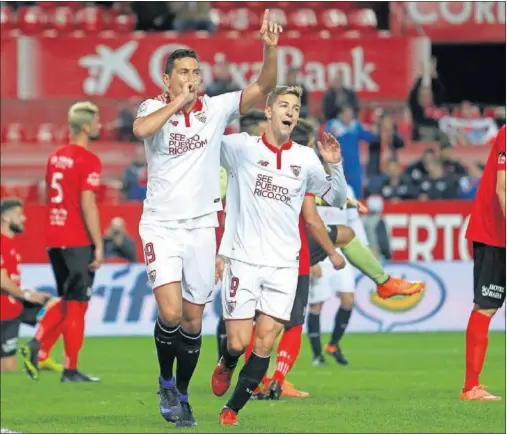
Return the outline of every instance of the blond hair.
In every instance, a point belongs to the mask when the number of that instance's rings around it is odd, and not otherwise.
[[[292,86],[282,85],[276,87],[268,96],[267,102],[267,106],[272,106],[278,96],[285,95],[292,95],[296,96],[300,101],[303,93],[303,90],[301,86]]]
[[[99,111],[98,107],[91,102],[87,101],[83,101],[73,104],[70,108],[68,114],[68,122],[71,133],[76,134],[82,131],[84,125],[88,125],[92,123]]]

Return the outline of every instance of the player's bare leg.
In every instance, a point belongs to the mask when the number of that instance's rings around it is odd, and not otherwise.
[[[15,354],[14,356],[4,357],[0,358],[0,372],[4,373],[11,372],[15,372],[17,368],[17,362]]]
[[[388,275],[380,263],[376,259],[368,247],[364,246],[355,235],[354,231],[350,227],[342,225],[338,225],[337,239],[335,244],[337,248],[341,248],[343,253],[349,262],[377,284],[377,293],[382,298],[389,298],[398,295],[409,296],[420,292],[424,290],[424,282],[411,282],[401,278]]]
[[[154,293],[158,308],[159,315],[155,324],[154,336],[160,370],[159,383],[160,405],[160,412],[163,418],[169,422],[177,422],[182,416],[182,411],[176,386],[176,380],[173,373],[174,363],[176,359],[181,335],[179,331],[181,326],[182,312],[182,308],[181,287],[180,282],[172,282],[154,289]]]
[[[484,401],[501,400],[502,398],[487,391],[485,386],[481,385],[479,379],[483,366],[487,350],[488,342],[488,332],[491,319],[495,314],[498,309],[481,309],[476,303],[469,320],[466,332],[466,372],[464,386],[459,396],[460,400],[477,400]]]
[[[339,292],[340,306],[335,316],[334,326],[330,341],[325,347],[325,352],[332,356],[338,364],[344,365],[348,365],[348,361],[343,354],[339,345],[342,338],[348,325],[354,304],[354,292]]]
[[[226,338],[221,340],[221,357],[212,375],[211,385],[213,393],[217,396],[222,396],[227,392],[230,386],[232,376],[240,356],[244,353],[250,342],[253,328],[253,318],[248,319],[242,319],[229,321],[225,320],[227,333]]]
[[[253,351],[247,362],[240,371],[237,384],[233,393],[220,415],[220,419],[219,423],[222,425],[237,425],[237,414],[246,404],[254,391],[265,374],[269,366],[270,356],[277,337],[283,328],[283,324],[276,319],[259,312],[256,322],[256,334]],[[245,330],[239,330],[235,321],[227,321],[228,334],[231,338],[238,337],[241,339],[242,351],[246,348],[250,339],[251,327],[248,323],[242,321]]]

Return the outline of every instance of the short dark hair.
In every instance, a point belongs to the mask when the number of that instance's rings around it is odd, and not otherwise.
[[[186,49],[177,49],[170,54],[165,61],[165,65],[164,72],[169,75],[172,71],[174,64],[175,60],[186,58],[191,58],[196,59],[199,63],[199,58],[197,54],[194,50]]]
[[[253,109],[240,117],[240,128],[241,132],[249,132],[250,128],[257,126],[261,122],[267,121],[264,111],[256,109]]]
[[[12,209],[23,206],[23,202],[20,199],[16,198],[7,198],[0,201],[0,214],[2,215]]]
[[[294,129],[291,134],[291,139],[295,142],[303,146],[308,146],[310,141],[310,137],[314,134],[315,130],[312,124],[304,119],[300,119],[296,125]]]

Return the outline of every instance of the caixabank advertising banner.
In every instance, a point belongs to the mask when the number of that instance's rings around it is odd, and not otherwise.
[[[383,300],[376,296],[374,283],[358,273],[356,278],[355,297],[355,307],[349,327],[350,332],[460,331],[465,329],[473,303],[472,262],[422,262],[418,263],[394,263],[385,265],[387,272],[413,280],[423,280],[426,284],[426,290],[421,294],[409,297]],[[156,305],[146,273],[144,265],[109,264],[102,267],[97,273],[93,290],[93,294],[86,318],[86,335],[91,336],[125,336],[142,335],[151,336],[157,314]],[[22,265],[22,277],[23,287],[56,293],[53,275],[49,265]],[[215,300],[207,305],[203,322],[203,334],[214,334],[220,312],[220,283],[216,287]],[[339,299],[335,294],[345,288],[329,288],[329,299],[325,302],[321,317],[322,331],[331,331]],[[491,330],[505,330],[505,307],[492,319]],[[24,325],[21,332],[23,336],[31,336],[34,332],[33,328]],[[495,287],[496,292],[506,289]]]

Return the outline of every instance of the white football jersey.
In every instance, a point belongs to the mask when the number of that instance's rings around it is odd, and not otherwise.
[[[328,177],[314,150],[289,141],[280,150],[266,142],[265,137],[254,137],[244,133],[223,136],[221,155],[221,165],[229,172],[229,182],[226,200],[227,213],[220,254],[236,260],[255,265],[278,267],[298,267],[301,244],[298,225],[302,205],[306,191],[325,198],[331,203],[342,206],[346,199],[346,182],[344,177],[342,164],[330,165],[332,176]]]
[[[199,98],[190,113],[178,112],[154,135],[144,140],[147,163],[147,192],[141,219],[142,223],[159,222],[166,226],[179,228],[216,227],[218,223],[216,212],[222,209],[222,203],[220,197],[220,150],[222,137],[229,122],[240,113],[241,90],[214,97],[203,96]],[[169,103],[169,97],[167,93],[155,99],[148,99],[140,105],[137,117],[149,115]]]
[[[343,225],[348,226],[353,230],[360,241],[365,245],[369,245],[369,241],[368,241],[364,226],[361,219],[357,208],[340,208],[328,206],[317,206],[317,210],[324,223],[327,225]],[[347,198],[356,199],[353,189],[347,184]]]

